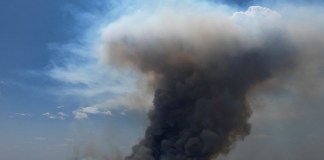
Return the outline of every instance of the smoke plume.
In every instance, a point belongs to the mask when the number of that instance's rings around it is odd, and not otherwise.
[[[247,100],[247,94],[255,88],[276,77],[283,75],[295,67],[299,51],[291,37],[287,27],[281,23],[282,19],[280,14],[267,8],[254,6],[249,8],[247,12],[237,12],[230,14],[223,8],[214,6],[210,7],[202,3],[184,7],[165,7],[157,8],[147,11],[141,11],[128,16],[122,17],[104,29],[104,43],[103,52],[108,63],[123,68],[130,68],[134,70],[147,81],[147,85],[154,93],[153,107],[148,116],[150,122],[146,130],[144,138],[134,146],[132,152],[125,160],[208,160],[229,152],[235,142],[244,139],[250,132],[251,127],[248,121],[252,111]]]

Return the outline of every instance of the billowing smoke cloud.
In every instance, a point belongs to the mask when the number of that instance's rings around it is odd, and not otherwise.
[[[121,67],[131,67],[148,80],[148,85],[154,93],[153,108],[148,115],[150,123],[142,140],[133,147],[133,152],[125,160],[206,160],[216,157],[221,154],[227,154],[236,141],[244,139],[250,132],[251,127],[248,120],[252,113],[246,95],[254,88],[261,85],[268,80],[281,75],[294,67],[299,52],[295,46],[285,26],[281,24],[281,16],[277,12],[261,7],[250,7],[247,12],[238,12],[231,14],[224,8],[213,6],[209,6],[203,3],[188,4],[177,7],[159,7],[152,10],[138,12],[121,18],[104,29],[104,42],[103,53],[109,63]]]
[[[322,107],[324,91],[323,81],[324,43],[324,11],[322,6],[306,6],[288,4],[291,0],[283,2],[278,0],[268,1],[243,1],[193,0],[179,1],[173,0],[157,1],[139,0],[119,2],[112,0],[110,12],[103,15],[99,6],[100,13],[84,14],[87,18],[83,21],[94,25],[85,34],[84,43],[67,46],[67,52],[75,53],[76,58],[66,62],[65,67],[55,67],[50,75],[68,85],[66,89],[56,93],[74,96],[85,101],[73,113],[77,119],[91,118],[96,115],[113,117],[124,116],[125,120],[133,113],[149,110],[147,131],[129,154],[131,145],[143,130],[139,123],[145,125],[144,121],[134,124],[129,123],[137,120],[123,121],[119,123],[114,119],[110,119],[108,123],[116,123],[115,127],[110,128],[105,140],[91,140],[76,145],[74,159],[117,160],[125,158],[129,160],[206,160],[215,158],[220,159],[230,151],[238,140],[242,140],[252,133],[243,144],[244,151],[234,149],[234,159],[322,159],[321,152],[316,153],[323,143],[321,138],[323,131],[320,126],[322,122]],[[269,145],[256,154],[255,150],[266,141],[259,141],[259,145],[251,145],[250,137],[276,137],[278,142],[293,136],[272,135],[265,131],[272,130],[270,124],[286,122],[293,124],[288,128],[283,124],[281,129],[273,129],[272,134],[279,130],[296,133],[294,143]],[[310,124],[314,130],[308,133],[313,142],[303,137],[305,132],[296,132],[290,129],[309,130]],[[244,11],[237,12],[249,4],[268,5],[271,9],[265,7],[253,6]],[[260,105],[268,107],[261,112],[256,110],[251,111]],[[109,153],[116,150],[122,151],[118,156]],[[313,154],[304,154],[306,146]],[[226,2],[234,7],[219,4],[219,2]],[[294,102],[282,104],[283,99]],[[251,131],[251,124],[259,128]],[[268,143],[277,143],[272,139],[267,139]],[[309,123],[302,123],[305,119],[309,119]],[[244,156],[246,149],[251,153]],[[109,147],[105,146],[102,142],[109,143]],[[131,132],[135,125],[137,131]],[[306,1],[297,1],[303,5]],[[129,130],[117,130],[118,127]],[[128,126],[120,127],[121,123]],[[142,113],[136,117],[143,117]],[[301,154],[289,154],[292,152]]]

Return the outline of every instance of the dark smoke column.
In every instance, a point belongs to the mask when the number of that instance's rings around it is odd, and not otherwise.
[[[137,145],[133,149],[133,154],[125,159],[130,160],[207,160],[217,156],[221,153],[225,154],[229,152],[232,143],[239,139],[242,139],[250,133],[250,125],[247,121],[251,114],[251,110],[246,101],[245,95],[251,87],[269,78],[275,66],[271,61],[275,57],[269,57],[264,51],[260,50],[255,52],[245,53],[240,56],[227,57],[225,56],[218,61],[211,61],[204,64],[198,64],[191,60],[177,59],[171,56],[167,61],[175,61],[174,63],[160,62],[161,66],[154,68],[154,72],[161,76],[157,81],[154,102],[154,109],[149,113],[150,124],[146,131],[145,138]]]
[[[195,15],[190,12],[183,15],[171,12],[168,18],[174,17],[174,21],[170,20],[166,22],[163,16],[141,21],[131,29],[125,21],[110,27],[106,48],[110,60],[117,66],[130,67],[151,78],[150,85],[154,91],[154,106],[148,115],[150,122],[143,139],[133,147],[133,152],[125,160],[208,160],[216,157],[220,154],[227,154],[235,141],[244,139],[249,133],[251,128],[248,120],[252,112],[247,102],[246,94],[257,85],[281,73],[293,65],[293,49],[290,45],[290,41],[281,30],[276,28],[272,30],[267,25],[264,30],[259,28],[256,34],[244,27],[237,27],[231,18],[226,19],[202,13]]]

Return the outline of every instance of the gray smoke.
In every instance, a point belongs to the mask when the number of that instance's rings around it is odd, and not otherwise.
[[[206,160],[221,153],[228,153],[232,145],[236,140],[243,139],[250,131],[250,126],[248,120],[251,114],[251,110],[246,101],[246,93],[254,86],[276,74],[277,71],[292,65],[291,58],[292,48],[287,44],[286,40],[279,35],[274,35],[265,46],[242,51],[241,55],[227,56],[226,51],[222,51],[222,56],[218,58],[210,56],[210,59],[198,60],[199,58],[188,56],[186,49],[178,52],[165,53],[163,56],[159,55],[141,57],[140,64],[149,66],[141,66],[143,71],[149,70],[160,77],[156,79],[154,103],[154,109],[149,113],[150,124],[146,131],[145,137],[139,144],[134,147],[133,154],[126,159],[132,160],[159,160],[186,160],[193,159]],[[156,53],[155,49],[149,49],[149,53]]]
[[[297,56],[299,52],[294,45],[284,26],[279,25],[280,15],[270,9],[259,7],[252,7],[246,12],[238,12],[233,15],[226,14],[202,5],[197,9],[161,8],[153,12],[142,12],[129,16],[124,17],[109,26],[104,33],[105,38],[103,51],[109,63],[119,67],[130,67],[148,80],[148,85],[154,92],[153,108],[148,115],[150,123],[146,130],[145,136],[138,144],[133,147],[133,152],[125,160],[208,160],[216,157],[221,154],[227,154],[236,140],[243,140],[250,132],[251,127],[248,120],[252,113],[251,109],[247,101],[247,94],[254,88],[261,85],[268,80],[281,75],[294,68]]]

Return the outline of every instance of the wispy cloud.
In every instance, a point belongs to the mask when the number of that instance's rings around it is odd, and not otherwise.
[[[68,114],[61,112],[59,112],[55,114],[48,112],[46,112],[42,114],[44,116],[48,118],[49,119],[58,119],[65,120],[66,118],[67,116],[68,118]]]
[[[57,114],[62,117],[68,117],[68,115],[67,114],[62,112],[58,112]]]
[[[30,113],[15,113],[16,115],[24,117],[31,117],[33,115]]]
[[[89,117],[88,116],[86,113],[82,112],[75,110],[77,111],[73,111],[74,117],[79,120],[85,119]]]
[[[55,108],[60,109],[61,109],[65,107],[66,106],[58,106]]]
[[[53,60],[53,64],[51,69],[46,74],[61,84],[59,86],[51,89],[51,92],[56,95],[66,98],[77,99],[80,104],[75,104],[82,107],[77,107],[73,113],[76,119],[81,119],[88,118],[88,114],[103,114],[107,115],[111,114],[111,110],[124,110],[122,109],[146,111],[152,106],[152,96],[148,96],[144,87],[136,87],[138,84],[136,75],[132,72],[128,70],[121,70],[106,64],[106,61],[101,52],[100,39],[102,32],[102,25],[108,22],[96,19],[93,23],[92,27],[82,33],[84,35],[79,41],[64,45],[56,44],[49,44],[48,47],[59,55],[64,58],[57,61]],[[89,107],[97,108],[97,109],[88,111]],[[94,17],[99,17],[95,15],[91,15]],[[61,107],[56,108],[61,109]]]
[[[108,116],[112,115],[112,113],[110,110],[102,109],[98,108],[100,107],[95,106],[91,106],[89,107],[80,108],[77,110],[73,111],[74,117],[75,118],[81,120],[79,119],[84,119],[88,118],[88,114],[99,115],[104,115]]]

